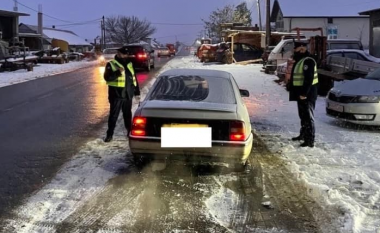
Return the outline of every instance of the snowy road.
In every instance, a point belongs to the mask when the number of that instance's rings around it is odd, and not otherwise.
[[[111,144],[104,144],[100,138],[105,127],[98,132],[98,139],[90,141],[80,148],[76,156],[62,167],[52,181],[33,195],[19,208],[15,209],[5,218],[3,232],[105,232],[221,232],[320,232],[310,211],[319,211],[314,202],[303,195],[303,191],[294,183],[289,181],[289,174],[284,174],[284,165],[265,146],[260,140],[256,140],[247,171],[243,173],[235,173],[223,164],[216,166],[192,166],[177,162],[166,164],[152,163],[140,172],[133,165],[122,124],[118,124],[115,137]],[[169,62],[165,69],[170,69],[173,65]],[[143,88],[143,95],[147,92],[147,88]],[[177,62],[181,63],[181,57]]]
[[[4,232],[129,232],[238,232],[319,232],[309,211],[313,204],[306,198],[300,198],[296,188],[288,182],[286,177],[279,172],[279,164],[273,160],[259,161],[269,167],[267,171],[262,171],[258,159],[265,153],[270,156],[263,145],[256,144],[250,162],[250,169],[243,173],[235,173],[225,166],[187,166],[180,162],[172,162],[167,164],[151,163],[140,172],[134,167],[129,153],[123,153],[121,149],[129,147],[124,139],[118,139],[114,146],[114,151],[119,151],[117,156],[98,152],[106,149],[99,143],[91,146],[97,148],[90,158],[83,158],[83,163],[79,166],[67,166],[51,186],[39,192],[20,213],[11,217],[10,223]],[[104,186],[96,187],[96,183],[105,178],[103,172],[103,177],[92,178],[94,182],[89,182],[91,176],[99,175],[93,170],[106,170],[114,175]],[[72,192],[73,185],[79,189]],[[282,188],[278,188],[279,183]]]
[[[19,203],[21,199],[42,187],[50,180],[60,167],[72,157],[84,143],[96,137],[96,133],[106,120],[109,107],[107,96],[107,87],[102,77],[104,68],[90,65],[90,67],[77,70],[76,71],[38,79],[0,88],[0,169],[0,216],[4,216]],[[169,59],[161,59],[156,62],[157,69],[149,73],[143,72],[138,72],[137,77],[143,87]]]
[[[122,124],[118,125],[114,139],[110,144],[103,143],[101,139],[105,130],[105,126],[97,133],[96,138],[83,145],[72,159],[62,167],[52,180],[28,198],[3,219],[5,224],[0,232],[38,233],[69,232],[232,232],[303,232],[378,233],[380,224],[379,197],[380,190],[378,128],[353,127],[326,116],[324,98],[319,97],[316,109],[317,139],[315,148],[300,148],[298,144],[289,140],[300,131],[295,103],[288,103],[288,94],[283,87],[278,85],[275,77],[261,73],[259,65],[233,65],[202,64],[191,56],[175,58],[160,71],[175,68],[225,69],[233,74],[241,88],[248,89],[252,95],[244,100],[250,114],[255,136],[250,169],[245,173],[234,173],[223,166],[205,167],[193,167],[178,163],[165,165],[153,163],[140,173],[131,163],[128,144]],[[150,82],[142,91],[143,98],[152,82]]]

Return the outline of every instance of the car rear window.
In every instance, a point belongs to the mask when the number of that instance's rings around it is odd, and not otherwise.
[[[330,50],[341,49],[356,49],[360,50],[361,49],[359,44],[357,43],[331,43],[330,46]]]
[[[207,76],[162,76],[155,87],[150,96],[150,100],[180,101],[187,101],[204,102],[217,103],[232,104],[236,103],[235,97],[232,86],[231,81],[227,79],[215,77]]]
[[[140,52],[144,51],[143,50],[143,47],[139,46],[128,46],[126,47],[130,53],[134,54]]]
[[[105,51],[104,49],[104,54],[116,54],[117,53],[117,49],[106,49]]]

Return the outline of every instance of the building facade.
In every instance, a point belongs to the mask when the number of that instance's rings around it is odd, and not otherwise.
[[[328,39],[357,39],[361,41],[364,48],[369,48],[370,42],[370,17],[365,15],[349,16],[293,16],[284,14],[277,0],[276,0],[273,6],[271,16],[271,21],[275,26],[276,31],[283,32],[292,32],[292,29],[297,27],[302,28],[322,28],[324,35],[328,37]],[[307,37],[313,36],[319,34],[319,32],[311,32],[303,31],[302,33]]]
[[[376,57],[380,57],[380,8],[376,9],[358,13],[361,15],[368,15],[370,18],[370,26],[369,35],[370,33],[369,40],[369,48],[370,54]]]

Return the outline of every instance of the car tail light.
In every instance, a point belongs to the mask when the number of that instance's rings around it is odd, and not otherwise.
[[[145,53],[141,53],[136,56],[140,59],[147,58],[147,54]]]
[[[147,119],[144,117],[134,117],[132,124],[132,126],[131,135],[136,136],[145,136],[146,134],[146,125]]]
[[[236,121],[232,122],[230,122],[230,141],[245,141],[246,137],[245,131],[244,122]]]

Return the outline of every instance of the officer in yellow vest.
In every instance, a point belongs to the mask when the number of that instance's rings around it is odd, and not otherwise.
[[[293,58],[295,62],[292,71],[290,82],[289,95],[290,101],[297,101],[298,111],[301,123],[300,135],[291,139],[294,141],[304,141],[301,145],[301,147],[314,147],[315,137],[314,111],[318,93],[318,82],[317,63],[311,56],[307,49],[307,43],[300,41],[294,41],[294,53]]]
[[[105,68],[104,77],[108,86],[108,97],[110,105],[110,109],[108,123],[108,127],[107,134],[104,140],[106,142],[110,142],[113,137],[114,131],[118,117],[121,110],[123,113],[124,125],[128,132],[127,133],[129,134],[131,128],[132,110],[132,100],[134,95],[138,97],[140,96],[140,91],[138,83],[136,78],[134,69],[132,63],[128,58],[129,53],[127,47],[123,47],[118,49],[114,59],[107,63]]]

